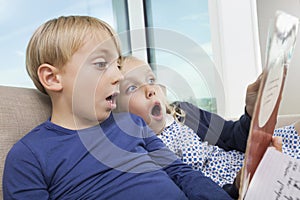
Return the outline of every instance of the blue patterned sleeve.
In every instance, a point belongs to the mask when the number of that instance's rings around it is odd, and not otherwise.
[[[300,138],[299,134],[295,129],[294,125],[290,125],[284,127],[275,129],[273,135],[282,137],[282,151],[283,153],[288,155],[297,159],[300,159]]]
[[[190,103],[186,102],[175,102],[174,104],[178,106],[185,111],[186,115],[185,124],[196,132],[199,137],[204,141],[207,141],[209,144],[216,145],[227,151],[232,150],[237,150],[245,153],[248,138],[251,120],[250,116],[246,113],[240,117],[240,119],[236,121],[226,120],[220,116],[216,114],[205,111]]]
[[[223,199],[231,199],[225,191],[209,178],[204,176],[201,171],[197,171],[193,170],[191,166],[185,164],[171,151],[170,151],[160,139],[154,135],[154,136],[145,138],[146,148],[152,158],[168,175],[174,182],[186,195],[190,200],[211,199],[216,199],[214,200]]]

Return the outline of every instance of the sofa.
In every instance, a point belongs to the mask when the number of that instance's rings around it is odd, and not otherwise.
[[[0,170],[1,179],[0,186],[0,200],[3,197],[2,192],[2,181],[3,169],[6,156],[10,148],[23,136],[33,128],[49,118],[51,113],[51,105],[50,98],[46,95],[42,93],[35,89],[30,88],[26,88],[6,86],[0,86],[0,157],[1,161]],[[276,126],[279,127],[290,124],[300,119],[300,115],[293,115],[289,116],[280,116]]]
[[[1,177],[0,190],[0,199],[4,198],[3,197],[2,192],[2,181],[3,169],[6,156],[9,150],[19,139],[33,128],[44,121],[50,116],[51,112],[51,105],[50,98],[46,95],[42,93],[35,89],[14,87],[6,86],[0,86],[0,173]]]

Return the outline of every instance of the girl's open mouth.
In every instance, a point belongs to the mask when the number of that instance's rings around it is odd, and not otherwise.
[[[160,103],[156,103],[152,108],[151,110],[151,114],[153,118],[157,120],[161,120],[163,116],[162,113],[162,109]]]

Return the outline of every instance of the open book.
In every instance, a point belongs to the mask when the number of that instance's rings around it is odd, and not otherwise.
[[[271,142],[277,119],[277,116],[288,68],[293,52],[295,46],[299,20],[295,17],[280,11],[277,11],[273,22],[269,29],[268,42],[266,50],[266,60],[259,89],[250,129],[245,157],[244,165],[241,176],[240,191],[240,199],[244,199],[246,195],[253,176],[258,166]],[[274,166],[278,165],[279,163],[275,161]],[[267,173],[269,169],[265,169]]]
[[[291,157],[276,150],[272,147],[269,147],[266,152],[261,161],[252,179],[246,194],[245,200],[300,200],[300,160]]]

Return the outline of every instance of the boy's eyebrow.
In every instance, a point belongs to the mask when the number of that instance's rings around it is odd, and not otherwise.
[[[108,54],[109,50],[107,49],[102,49],[104,48],[100,49],[96,49],[91,52],[89,56],[89,57],[98,56],[98,54]]]
[[[115,52],[111,50],[113,49],[109,48],[98,47],[96,48],[90,53],[89,58],[93,58],[98,56],[101,55],[106,55],[110,57],[110,58],[114,58],[115,56],[115,60],[118,60],[119,58],[117,51]]]

